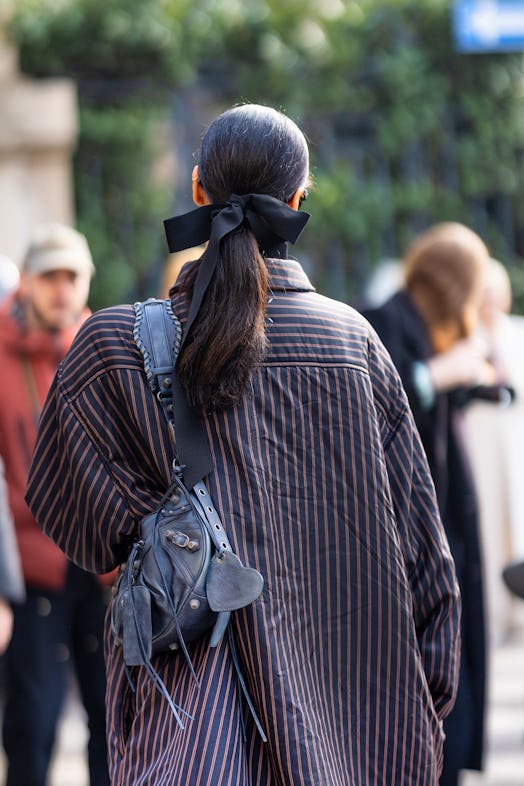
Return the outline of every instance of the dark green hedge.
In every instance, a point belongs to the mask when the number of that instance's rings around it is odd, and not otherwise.
[[[160,118],[168,116],[174,97],[199,90],[212,97],[217,109],[244,100],[273,104],[297,119],[310,137],[315,188],[307,205],[314,216],[297,252],[306,258],[320,287],[347,300],[357,294],[377,260],[400,255],[415,232],[432,222],[447,219],[461,220],[476,228],[512,272],[519,305],[524,298],[524,209],[521,196],[524,192],[522,97],[522,55],[460,55],[452,48],[449,0],[300,0],[229,0],[226,4],[208,0],[71,0],[61,4],[19,0],[11,31],[20,48],[22,66],[27,73],[39,76],[63,74],[74,76],[79,84],[82,126],[76,164],[78,223],[88,235],[100,266],[93,298],[96,306],[145,293],[164,254],[159,223],[173,205],[173,189],[153,176],[154,163],[161,151],[158,131]]]

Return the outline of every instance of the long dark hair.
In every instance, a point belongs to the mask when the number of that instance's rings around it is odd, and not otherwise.
[[[262,359],[266,348],[265,323],[268,277],[266,263],[255,238],[248,226],[244,225],[223,239],[215,272],[177,364],[179,378],[192,404],[211,412],[234,405],[246,392],[253,367]],[[214,120],[203,139],[199,157],[199,178],[205,192],[212,203],[225,203],[231,195],[260,194],[272,196],[286,203],[290,201],[298,188],[307,184],[309,169],[307,144],[301,131],[289,118],[273,109],[258,105],[242,105],[229,110]],[[181,284],[191,297],[197,271],[196,265]],[[205,263],[205,253],[199,264]]]

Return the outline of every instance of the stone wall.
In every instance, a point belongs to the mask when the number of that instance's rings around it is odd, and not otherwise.
[[[19,264],[33,226],[41,221],[54,220],[70,224],[74,222],[71,158],[77,138],[77,103],[74,83],[65,79],[31,80],[20,74],[15,50],[2,32],[2,23],[0,18],[0,254],[5,254]]]

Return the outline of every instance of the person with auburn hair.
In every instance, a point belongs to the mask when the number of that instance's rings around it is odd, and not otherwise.
[[[152,664],[184,718],[183,729],[145,667],[126,668],[122,649],[107,630],[109,759],[113,786],[278,786],[369,786],[394,782],[398,786],[437,786],[442,762],[442,721],[453,705],[458,676],[459,596],[453,562],[441,523],[430,473],[397,371],[368,323],[350,307],[317,294],[298,262],[288,258],[287,243],[296,241],[309,216],[299,209],[309,182],[308,148],[303,133],[286,115],[268,107],[243,104],[217,117],[205,133],[192,183],[195,211],[165,221],[171,251],[209,242],[200,258],[184,265],[170,294],[171,306],[183,324],[182,343],[175,371],[189,401],[202,417],[213,461],[206,482],[237,557],[263,574],[264,587],[259,599],[232,615],[228,636],[211,648],[208,633],[188,647],[198,684],[182,652],[170,651],[154,656]],[[104,571],[125,559],[141,518],[157,506],[170,482],[173,447],[160,404],[149,389],[141,353],[133,340],[134,309],[126,305],[100,311],[85,324],[56,378],[42,420],[26,499],[43,528],[72,558],[91,571]],[[247,709],[238,664],[261,727]]]
[[[428,458],[437,493],[440,511],[455,561],[462,598],[462,639],[460,684],[454,709],[445,721],[444,768],[440,786],[457,786],[460,769],[482,769],[485,706],[486,644],[480,539],[474,488],[462,434],[463,405],[476,395],[483,395],[495,381],[495,373],[487,358],[489,347],[475,333],[489,259],[488,250],[479,236],[463,224],[451,222],[433,226],[416,238],[404,258],[405,286],[378,309],[363,311],[387,347],[403,381]]]

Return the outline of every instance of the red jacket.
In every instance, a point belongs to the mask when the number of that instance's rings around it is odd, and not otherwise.
[[[0,313],[0,454],[4,460],[10,507],[13,513],[24,578],[27,585],[61,591],[65,582],[67,558],[40,529],[24,501],[24,497],[31,458],[36,437],[36,421],[58,366],[69,347],[78,329],[90,313],[86,310],[78,322],[70,329],[53,334],[36,330],[28,331],[24,326],[20,305],[14,296],[3,302]]]

